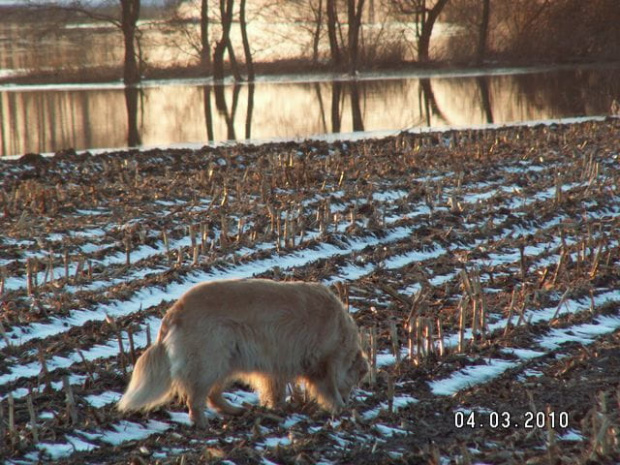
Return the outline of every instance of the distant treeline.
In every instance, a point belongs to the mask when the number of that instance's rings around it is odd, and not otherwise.
[[[28,0],[16,11],[5,9],[3,18],[17,17],[20,11],[29,26],[50,30],[50,22],[94,21],[110,23],[121,33],[124,50],[123,74],[126,84],[133,84],[149,73],[146,59],[150,45],[141,30],[158,28],[176,41],[169,44],[192,54],[196,73],[221,79],[230,72],[238,79],[254,79],[256,64],[262,71],[274,63],[257,62],[257,51],[270,46],[248,32],[248,24],[255,21],[265,24],[265,28],[286,24],[290,29],[276,40],[299,48],[299,71],[316,68],[354,73],[359,70],[394,67],[417,63],[427,66],[442,63],[455,63],[468,65],[578,62],[620,60],[620,0],[248,0],[77,0],[70,2],[51,2]]]
[[[483,19],[483,4],[488,1],[490,8],[485,55],[485,60],[505,62],[536,62],[611,61],[620,60],[620,0],[450,0],[442,19],[462,26],[462,33],[452,39],[445,48],[447,55],[441,58],[463,61],[472,59],[478,43]]]

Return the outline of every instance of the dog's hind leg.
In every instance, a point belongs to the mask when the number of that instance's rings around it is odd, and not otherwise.
[[[187,391],[187,395],[186,404],[188,408],[191,422],[198,428],[202,429],[206,428],[206,418],[204,412],[206,405],[206,398],[208,391],[208,387],[202,386],[191,386]]]
[[[219,413],[227,415],[239,415],[243,413],[245,409],[231,405],[223,396],[222,394],[225,387],[225,383],[217,382],[211,389],[208,395],[208,405]]]
[[[273,375],[274,376],[265,376],[260,392],[259,392],[261,404],[271,408],[281,407],[285,403],[287,379],[286,378]]]
[[[210,373],[181,383],[180,390],[184,395],[189,412],[190,419],[195,426],[199,428],[206,428],[206,418],[204,412],[206,405],[207,398],[214,386],[218,385],[218,380],[224,378],[217,373]]]
[[[258,393],[259,397],[260,405],[270,408],[275,408],[281,406],[285,403],[286,386],[288,381],[286,377],[276,375],[267,373],[251,373],[240,378],[247,383]]]

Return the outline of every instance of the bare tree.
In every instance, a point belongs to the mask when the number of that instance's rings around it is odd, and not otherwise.
[[[55,3],[50,4],[37,1],[30,1],[28,5],[35,10],[42,10],[65,14],[68,17],[72,15],[77,15],[97,21],[103,21],[111,23],[122,32],[124,44],[124,52],[123,80],[126,85],[134,85],[141,81],[141,74],[142,60],[140,55],[139,34],[137,23],[140,16],[141,0],[115,0],[120,7],[119,14],[114,14],[115,8],[107,8],[111,3],[105,4],[87,0],[75,0],[67,4]]]
[[[349,72],[352,76],[357,71],[359,54],[359,43],[361,24],[361,19],[365,0],[347,0],[348,12],[348,56]]]
[[[235,54],[230,38],[230,32],[233,20],[234,0],[220,0],[220,14],[222,31],[220,40],[216,44],[213,54],[214,78],[217,81],[222,81],[224,77],[224,53],[228,51],[231,67],[236,81],[243,80],[239,71]]]
[[[125,85],[133,85],[140,82],[140,72],[136,52],[136,43],[137,23],[140,13],[140,0],[120,0],[121,8],[121,29],[123,34],[125,50],[124,67],[124,81]]]
[[[277,15],[278,21],[292,25],[292,27],[289,31],[281,33],[282,39],[291,43],[300,45],[303,50],[312,50],[311,60],[315,67],[319,62],[326,21],[325,18],[326,9],[324,0],[270,0],[274,3],[269,3],[257,10],[263,15]],[[292,28],[296,29],[294,33],[289,32]]]
[[[179,50],[184,54],[193,59],[197,59],[201,70],[208,76],[212,70],[212,51],[211,26],[214,20],[211,13],[212,0],[166,0],[168,8],[171,13],[164,25],[163,29],[166,39],[166,45]]]
[[[417,35],[418,61],[422,62],[426,62],[430,61],[430,40],[434,26],[441,12],[447,4],[449,0],[391,0],[397,11],[403,14],[414,16],[417,26]]]
[[[476,64],[479,66],[483,64],[486,53],[487,42],[489,26],[490,16],[490,0],[482,0],[482,16],[479,28],[479,32],[477,48],[476,59]]]
[[[211,55],[209,35],[209,11],[208,0],[201,0],[200,17],[200,44],[201,42],[200,56],[201,64],[204,68],[209,69],[211,65]]]
[[[365,0],[346,0],[347,30],[347,39],[345,43],[341,35],[341,26],[338,14],[338,0],[327,0],[326,9],[328,35],[332,65],[338,69],[346,65],[350,74],[354,74],[358,67],[359,55],[359,47],[362,18]],[[317,15],[317,20],[321,19],[321,15]]]
[[[252,57],[247,30],[246,11],[246,0],[241,0],[240,3],[239,20],[241,31],[242,40],[245,58],[246,68],[248,76],[248,80],[252,81],[255,77],[255,75]]]
[[[230,41],[230,32],[232,21],[234,2],[234,0],[220,0],[220,11],[222,32],[220,40],[216,44],[213,54],[214,74],[214,79],[221,81],[224,77],[224,55]]]
[[[310,7],[313,13],[316,27],[314,28],[313,35],[312,49],[313,51],[312,59],[313,65],[317,65],[319,56],[319,45],[320,39],[323,20],[323,0],[318,0],[318,5],[315,9],[312,2],[310,2]]]
[[[233,46],[231,35],[234,20],[237,13],[239,22],[247,75],[250,80],[254,79],[255,75],[252,53],[248,31],[248,13],[247,0],[241,0],[238,4],[233,0],[193,0],[176,9],[174,14],[168,23],[172,46],[178,48],[194,58],[199,58],[201,68],[208,73],[213,72],[214,80],[223,80],[225,72],[225,58],[228,53],[228,58],[235,80],[243,81],[238,65],[236,55],[239,51]],[[218,38],[214,39],[210,35],[211,25],[219,25],[217,32]],[[200,14],[197,22],[194,18],[196,13]]]
[[[337,30],[339,24],[336,0],[327,0],[327,24],[331,58],[332,65],[338,69],[342,64],[342,56],[339,44]]]

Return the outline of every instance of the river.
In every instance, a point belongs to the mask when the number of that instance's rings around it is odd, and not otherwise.
[[[70,85],[0,86],[0,156],[54,152],[70,148],[78,150],[135,146],[163,146],[173,144],[206,144],[211,141],[257,139],[306,138],[321,134],[362,131],[397,131],[422,127],[439,128],[587,116],[608,115],[614,99],[620,99],[620,68],[612,66],[555,67],[485,71],[361,74],[355,79],[332,75],[259,78],[255,83],[214,85],[210,80],[144,82],[140,88],[127,90],[118,83],[99,85]]]

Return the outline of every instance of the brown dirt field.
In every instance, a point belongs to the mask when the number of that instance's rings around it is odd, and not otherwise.
[[[620,462],[620,305],[619,280],[620,119],[571,124],[398,135],[387,139],[329,143],[317,141],[180,150],[125,151],[95,155],[66,151],[49,158],[30,154],[16,161],[0,160],[0,459],[12,463],[238,463],[402,463],[587,464]],[[148,414],[120,415],[113,406],[126,386],[133,362],[158,328],[158,321],[174,299],[193,282],[232,276],[254,276],[285,280],[299,279],[328,282],[350,308],[377,360],[375,377],[362,384],[341,416],[333,418],[295,395],[285,409],[270,411],[254,406],[239,418],[210,417],[207,432],[189,427],[184,406],[177,401]],[[241,385],[232,394],[242,400],[252,399]]]

